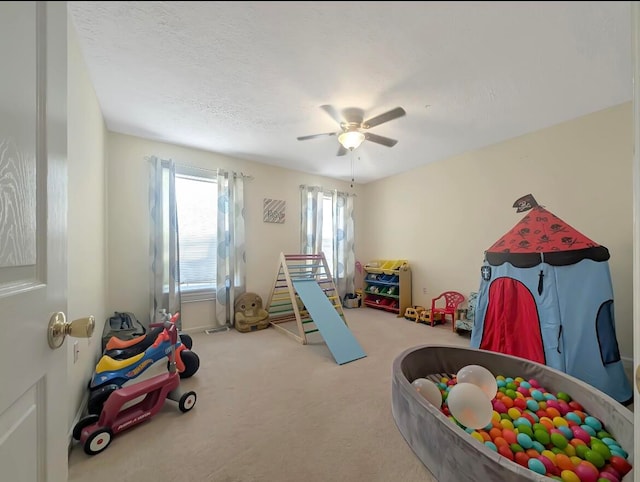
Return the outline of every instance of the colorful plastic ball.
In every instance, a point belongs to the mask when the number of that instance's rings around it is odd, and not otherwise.
[[[516,443],[517,439],[517,435],[515,431],[510,429],[506,428],[502,430],[502,437],[506,440],[508,444],[511,444]]]
[[[572,398],[567,393],[563,392],[558,392],[556,395],[557,399],[563,400],[567,402],[568,403],[572,401]]]
[[[584,409],[582,405],[574,400],[573,400],[566,402],[568,403],[572,410],[576,411],[576,410],[580,411],[584,411]]]
[[[528,468],[528,462],[530,458],[525,452],[517,452],[514,457],[514,461],[518,464],[526,468]]]
[[[586,444],[582,444],[577,446],[576,447],[576,455],[581,459],[586,460],[586,452],[590,450],[588,446]]]
[[[527,399],[525,403],[526,403],[526,405],[527,409],[533,412],[537,412],[540,408],[539,403],[535,400],[531,399]]]
[[[518,409],[514,407],[508,409],[507,413],[512,420],[517,420],[521,415],[521,411]]]
[[[564,454],[556,454],[556,457],[555,462],[557,467],[562,470],[569,470],[573,471],[574,465],[568,456]]]
[[[530,458],[528,461],[528,467],[529,469],[542,475],[546,474],[547,470],[544,464],[538,459]]]
[[[574,471],[565,469],[566,470],[562,470],[561,475],[561,480],[564,482],[581,482],[581,481],[579,477]]]
[[[527,409],[527,400],[520,398],[516,398],[513,402],[515,407],[520,409],[524,411],[525,410]]]
[[[599,442],[593,441],[595,442],[591,442],[591,450],[597,452],[601,455],[604,460],[609,460],[613,454],[612,455],[611,451],[607,445],[601,442]]]
[[[535,430],[534,433],[534,439],[543,445],[547,445],[550,441],[550,436],[548,432],[547,431],[539,430]]]
[[[601,473],[605,473],[606,472],[610,473],[617,478],[620,479],[622,478],[622,474],[615,469],[611,464],[607,464],[602,470]]]
[[[593,428],[595,432],[602,430],[602,423],[596,418],[592,416],[586,416],[584,422],[587,426],[588,425]]]
[[[485,446],[486,446],[495,452],[499,451],[498,450],[497,446],[493,442],[489,441],[486,441],[484,442]]]
[[[538,453],[542,453],[545,449],[544,445],[543,445],[539,442],[536,440],[534,440],[533,443],[533,447]]]
[[[498,453],[512,461],[514,460],[514,455],[508,445],[501,445],[499,446],[498,447]]]
[[[558,403],[559,408],[558,409],[560,412],[562,416],[564,416],[571,411],[571,409],[568,404],[568,403],[562,400],[559,400]]]
[[[527,425],[521,425],[517,427],[518,433],[527,435],[528,436],[531,438],[533,437],[533,431],[531,427]]]
[[[567,440],[571,440],[569,439],[573,438],[573,433],[569,427],[561,426],[557,428],[563,435]]]
[[[506,413],[508,409],[502,401],[493,399],[492,404],[493,408],[496,412],[501,413]]]
[[[552,433],[550,436],[550,442],[556,447],[557,447],[561,449],[565,449],[568,445],[568,441],[562,433]]]
[[[620,482],[620,479],[616,477],[616,476],[608,472],[601,472],[597,481],[598,482]]]
[[[523,425],[525,425],[532,428],[532,424],[530,420],[522,416],[517,418],[513,421],[515,427],[518,428]]]
[[[547,457],[545,455],[541,455],[538,459],[541,463],[542,462],[545,467],[545,474],[546,472],[553,473],[555,470],[555,466],[551,460]]]
[[[573,421],[578,424],[581,424],[582,422],[581,418],[575,413],[573,412],[569,412],[564,415],[565,419],[569,421]]]
[[[531,379],[527,382],[529,383],[531,387],[535,388],[539,388],[540,386],[536,379]]]
[[[518,444],[525,449],[528,449],[533,447],[533,442],[532,438],[528,435],[524,433],[518,433],[516,439]]]
[[[524,451],[523,447],[516,443],[512,443],[514,444],[510,444],[509,446],[515,457],[515,454],[520,453],[524,453]]]
[[[609,462],[614,469],[619,472],[622,477],[628,473],[632,468],[631,464],[624,458],[616,455],[612,455]]]
[[[587,461],[591,462],[596,468],[603,468],[605,464],[605,460],[603,456],[598,451],[592,450],[587,450],[584,457]]]
[[[500,422],[500,424],[503,429],[507,429],[512,430],[515,428],[511,420],[507,418],[506,419],[502,419]]]
[[[543,393],[538,389],[535,389],[530,391],[531,396],[537,401],[540,401],[545,400]]]
[[[580,464],[576,466],[575,465],[574,470],[575,474],[579,477],[580,482],[597,482],[598,477],[599,473],[594,471],[590,468],[584,465]]]
[[[617,441],[610,437],[599,437],[602,442],[609,446],[614,445],[619,445]],[[603,432],[598,432],[598,434],[601,434]]]
[[[571,427],[571,428],[575,438],[582,440],[585,444],[589,444],[591,441],[591,437],[585,430],[580,427],[576,426]]]
[[[515,391],[511,389],[507,389],[505,393],[509,398],[514,399],[517,397],[516,393]]]

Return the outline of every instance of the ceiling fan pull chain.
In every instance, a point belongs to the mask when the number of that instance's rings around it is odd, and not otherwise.
[[[351,188],[353,188],[354,182],[354,167],[353,154],[353,150],[351,150]]]

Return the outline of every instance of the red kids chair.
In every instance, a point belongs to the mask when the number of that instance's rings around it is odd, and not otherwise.
[[[461,293],[453,291],[445,291],[437,297],[432,299],[431,308],[431,326],[435,325],[436,314],[441,314],[441,321],[446,323],[446,316],[451,315],[453,330],[455,333],[455,323],[457,307],[466,299]],[[438,301],[443,298],[445,301],[445,307],[437,307]]]

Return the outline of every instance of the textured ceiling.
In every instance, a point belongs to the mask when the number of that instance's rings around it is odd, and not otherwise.
[[[372,133],[399,140],[392,148],[366,141],[353,152],[355,182],[369,182],[631,100],[632,92],[630,2],[132,2],[80,2],[67,4],[109,130],[192,147],[340,179],[351,179],[351,154],[339,158],[336,136],[299,141],[298,136],[339,131],[338,125],[320,106],[328,103],[339,110],[350,107],[362,108],[366,119],[401,105],[407,115],[370,129]]]

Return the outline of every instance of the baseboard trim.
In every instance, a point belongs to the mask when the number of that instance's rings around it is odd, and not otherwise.
[[[621,359],[625,373],[626,373],[629,380],[633,380],[633,375],[634,361],[632,357],[628,357],[622,356]]]
[[[70,428],[68,432],[68,449],[69,453],[70,453],[74,443],[73,434],[73,429],[82,417],[86,406],[88,402],[89,395],[89,391],[86,390],[83,397]]]

